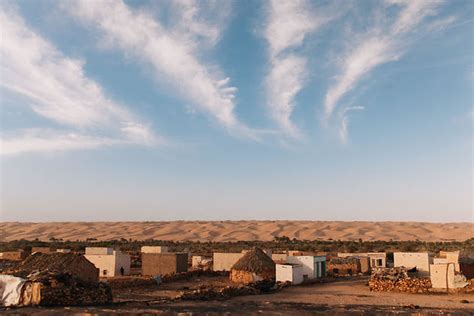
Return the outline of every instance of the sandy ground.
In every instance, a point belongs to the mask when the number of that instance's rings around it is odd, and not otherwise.
[[[417,294],[395,293],[378,293],[370,292],[364,279],[345,280],[329,283],[290,287],[276,293],[263,295],[235,297],[229,300],[221,301],[164,301],[168,298],[173,298],[183,287],[193,287],[207,282],[215,284],[227,284],[226,278],[211,278],[189,281],[181,281],[163,285],[159,288],[154,287],[114,290],[115,304],[110,306],[82,308],[78,307],[54,308],[25,308],[4,310],[5,313],[18,313],[42,315],[73,313],[107,313],[111,314],[122,313],[170,314],[177,313],[187,313],[195,315],[210,313],[289,315],[297,313],[301,315],[321,314],[342,315],[350,314],[361,315],[380,313],[412,314],[463,315],[472,315],[474,311],[474,294]]]
[[[354,240],[361,238],[365,240],[407,240],[442,241],[457,240],[462,241],[474,237],[474,223],[449,223],[393,222],[293,221],[172,221],[170,222],[68,222],[34,223],[4,222],[0,224],[0,241],[9,241],[17,239],[25,239],[32,240],[36,238],[47,241],[52,237],[67,240],[82,240],[86,237],[101,240],[110,240],[124,238],[138,240],[155,239],[159,240],[222,241],[257,240],[271,240],[276,236],[286,236],[303,240],[327,239]]]

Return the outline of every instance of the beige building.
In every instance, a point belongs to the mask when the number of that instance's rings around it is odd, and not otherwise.
[[[141,249],[141,253],[168,253],[168,247],[164,246],[142,246]]]
[[[455,271],[455,265],[452,263],[442,263],[438,264],[430,264],[430,277],[433,288],[438,289],[450,289],[463,288],[469,284],[466,280],[465,276]]]
[[[16,251],[10,251],[0,252],[0,260],[20,261],[25,259],[28,255],[29,253],[20,249]]]
[[[344,258],[349,257],[368,257],[369,259],[369,269],[374,268],[382,267],[386,267],[386,253],[382,252],[369,252],[367,253],[338,253],[338,257]],[[364,272],[366,271],[361,271]]]
[[[394,252],[394,267],[404,267],[408,269],[408,270],[415,269],[418,271],[421,276],[429,276],[430,266],[433,262],[433,257],[427,252]]]
[[[85,257],[96,266],[99,270],[99,275],[102,277],[111,277],[125,275],[130,275],[130,255],[122,253],[118,250],[113,250],[112,248],[100,247],[86,247],[85,253]]]
[[[274,262],[279,262],[283,263],[287,262],[288,254],[286,253],[273,253],[271,257]]]
[[[458,251],[450,251],[452,252],[444,251],[440,251],[439,256],[434,258],[433,259],[433,264],[446,264],[450,263],[454,264],[455,270],[455,271],[460,272],[459,257],[460,252]]]
[[[187,272],[188,270],[188,253],[142,253],[142,275],[147,275],[151,276],[164,275],[176,273]]]
[[[213,270],[216,271],[230,271],[233,265],[241,258],[245,255],[244,253],[240,252],[238,253],[213,253]]]

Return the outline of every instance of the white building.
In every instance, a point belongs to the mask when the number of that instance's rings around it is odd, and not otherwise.
[[[111,248],[101,247],[86,247],[85,253],[85,257],[96,266],[99,270],[99,277],[111,277],[130,274],[130,256],[119,251]]]
[[[429,275],[430,268],[430,264],[434,263],[431,255],[427,252],[394,252],[394,267],[404,267],[410,270],[416,268],[417,272],[421,275]]]
[[[276,281],[279,282],[290,282],[295,285],[300,284],[304,281],[303,274],[303,265],[299,264],[292,264],[288,263],[286,264],[276,264]]]
[[[303,268],[303,278],[313,279],[322,277],[326,276],[326,256],[287,256],[287,263],[296,264],[301,264]]]

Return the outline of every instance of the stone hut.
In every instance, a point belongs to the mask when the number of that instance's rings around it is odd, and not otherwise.
[[[275,264],[272,259],[259,248],[254,248],[248,252],[233,265],[231,269],[230,276],[230,280],[237,283],[241,283],[246,284],[253,283],[258,281],[267,280],[271,280],[275,278]]]
[[[45,271],[60,273],[68,273],[73,277],[85,283],[97,283],[99,280],[99,271],[94,265],[83,256],[79,254],[67,253],[53,253],[49,254],[39,253],[35,253],[28,257],[15,268],[14,275],[22,277],[25,277],[34,272],[47,272]]]

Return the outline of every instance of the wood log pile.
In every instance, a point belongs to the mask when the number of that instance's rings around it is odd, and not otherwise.
[[[416,278],[411,278],[409,277],[405,268],[402,267],[398,268],[378,268],[373,270],[371,277],[368,283],[371,291],[382,292],[386,292],[395,291],[399,292],[420,293],[429,292],[432,286],[430,279]]]
[[[100,282],[94,283],[84,283],[74,278],[68,273],[63,273],[52,271],[43,271],[32,274],[28,277],[28,281],[32,286],[31,295],[36,298],[31,302],[35,305],[46,306],[76,306],[99,305],[111,303],[113,301],[111,288],[106,284]]]

